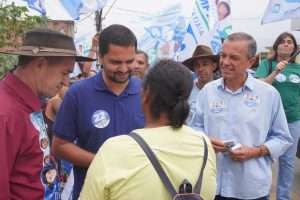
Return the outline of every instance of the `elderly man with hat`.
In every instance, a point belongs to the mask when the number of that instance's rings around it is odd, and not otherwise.
[[[187,60],[183,61],[183,64],[189,68],[190,70],[194,72],[196,76],[196,80],[194,81],[194,85],[189,98],[189,103],[191,107],[195,104],[197,96],[200,91],[203,87],[204,85],[213,80],[214,80],[214,73],[217,69],[218,55],[214,55],[211,50],[210,47],[203,45],[198,45],[194,51],[193,56]]]
[[[18,64],[14,70],[8,73],[0,83],[0,169],[1,173],[0,182],[0,199],[42,199],[46,198],[45,194],[46,186],[42,182],[41,174],[49,159],[44,159],[50,155],[49,141],[46,132],[46,128],[41,111],[41,99],[54,96],[68,79],[69,72],[72,72],[75,61],[91,61],[94,59],[76,56],[76,49],[72,38],[58,32],[45,29],[35,29],[26,33],[21,47],[17,48],[4,48],[0,49],[0,53],[19,55],[19,59]]]

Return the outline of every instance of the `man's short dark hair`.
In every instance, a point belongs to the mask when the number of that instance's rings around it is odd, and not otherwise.
[[[124,47],[128,47],[131,46],[135,47],[136,50],[137,48],[137,40],[133,32],[128,28],[122,25],[116,24],[115,24],[106,28],[100,33],[99,42],[99,52],[101,56],[105,55],[108,51],[109,45],[112,44]]]

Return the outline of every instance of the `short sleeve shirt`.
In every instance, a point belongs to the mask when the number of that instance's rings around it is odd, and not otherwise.
[[[144,116],[141,109],[140,100],[141,81],[136,78],[130,78],[127,88],[118,96],[111,92],[106,86],[102,77],[102,72],[93,77],[74,84],[65,95],[63,102],[55,120],[54,129],[54,134],[58,137],[71,142],[75,141],[78,146],[92,153],[96,153],[99,148],[108,138],[122,134],[126,134],[135,129],[144,127]],[[74,166],[74,197],[77,198],[83,183],[87,169]]]

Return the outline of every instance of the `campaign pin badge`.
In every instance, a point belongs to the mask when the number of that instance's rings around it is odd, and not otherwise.
[[[98,110],[94,112],[91,119],[93,125],[97,128],[104,128],[108,126],[110,122],[110,117],[108,113],[104,110]]]
[[[284,82],[288,79],[287,78],[284,74],[281,73],[279,74],[274,78],[279,82]]]
[[[299,76],[295,74],[291,74],[289,77],[290,82],[298,84],[296,83],[300,83],[300,77]]]
[[[249,107],[256,107],[260,102],[259,96],[250,94],[246,94],[245,97],[245,104]]]
[[[225,107],[225,102],[222,100],[218,100],[220,101],[215,101],[210,103],[210,110],[214,113],[219,113],[223,111],[224,111]]]

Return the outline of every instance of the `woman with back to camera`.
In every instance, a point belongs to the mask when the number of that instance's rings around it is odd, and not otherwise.
[[[189,112],[188,98],[190,94],[193,84],[192,76],[189,70],[181,64],[170,60],[162,60],[152,67],[147,74],[144,80],[141,100],[146,122],[145,128],[133,131],[143,138],[150,147],[158,159],[164,170],[174,186],[176,190],[185,178],[194,186],[199,176],[201,166],[203,161],[204,149],[203,137],[207,142],[208,146],[208,157],[204,172],[201,195],[206,200],[213,200],[215,195],[216,187],[216,177],[215,154],[210,143],[208,138],[202,133],[194,130],[184,125]],[[147,157],[139,145],[130,137],[126,135],[122,135],[108,139],[99,150],[92,163],[89,168],[80,198],[81,200],[96,199],[101,199],[108,200],[113,199],[118,200],[141,199],[145,200],[160,199],[172,199]]]
[[[293,187],[295,160],[297,148],[297,144],[300,134],[300,65],[295,62],[295,58],[293,56],[297,50],[297,43],[295,38],[291,33],[285,32],[278,36],[273,45],[274,54],[271,58],[263,60],[256,71],[256,76],[266,82],[273,85],[277,89],[281,96],[284,108],[288,123],[290,133],[294,140],[294,144],[279,158],[279,168],[277,184],[277,200],[291,200],[291,192]]]

